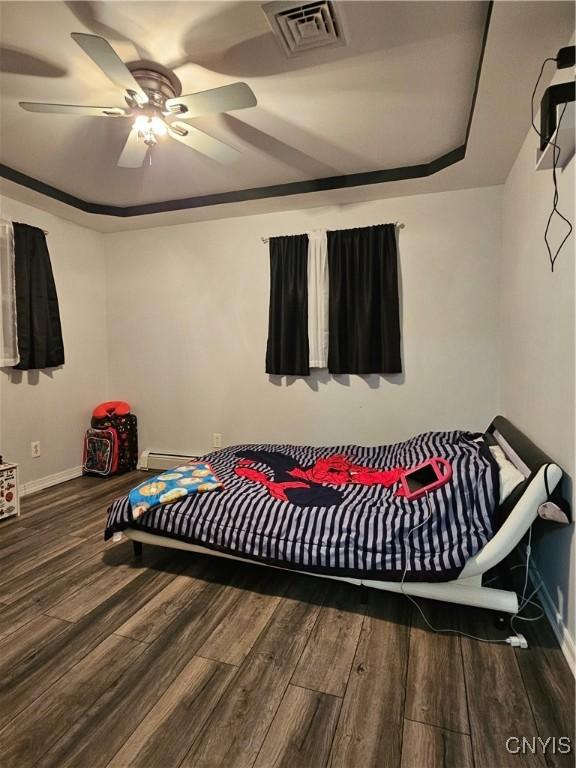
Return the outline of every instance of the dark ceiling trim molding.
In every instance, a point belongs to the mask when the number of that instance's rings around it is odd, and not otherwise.
[[[118,208],[101,204],[88,202],[81,199],[43,182],[35,178],[22,173],[3,164],[0,164],[0,176],[27,188],[63,203],[89,213],[102,213],[106,214],[109,210],[122,210],[122,208]],[[121,214],[111,214],[114,215],[123,215]]]
[[[87,213],[125,218],[239,202],[354,187],[428,177],[462,160],[465,156],[476,104],[494,0],[489,0],[474,88],[464,144],[429,162],[416,165],[281,184],[179,199],[122,207],[86,201],[0,163],[0,176],[8,180]]]
[[[467,146],[463,145],[428,163],[411,166],[303,181],[213,194],[123,207],[90,202],[78,198],[7,166],[0,164],[0,176],[88,213],[121,217],[130,217],[253,200],[361,186],[400,180],[414,179],[429,176],[463,159]]]
[[[485,21],[482,43],[477,70],[473,95],[466,131],[464,144],[467,146],[476,105],[484,59],[492,13],[494,4],[494,0],[490,0],[488,3],[487,13]]]

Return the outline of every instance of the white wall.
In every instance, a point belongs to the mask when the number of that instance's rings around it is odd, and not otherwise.
[[[66,354],[65,367],[48,372],[0,372],[0,452],[20,464],[24,484],[80,466],[83,436],[93,405],[109,397],[130,400],[139,418],[141,447],[191,452],[210,450],[213,432],[222,432],[225,444],[255,441],[331,444],[391,442],[424,430],[458,427],[481,430],[501,411],[563,466],[569,477],[564,490],[573,499],[572,480],[575,476],[574,415],[574,241],[572,237],[551,275],[542,237],[552,198],[551,174],[534,172],[535,138],[529,134],[504,188],[488,188],[414,196],[354,205],[271,214],[104,235],[76,225],[28,205],[4,198],[0,206],[2,216],[46,229],[59,298]],[[404,373],[400,376],[330,377],[324,371],[306,379],[268,377],[264,372],[268,303],[268,250],[260,236],[369,225],[395,221],[406,223],[399,236]],[[549,532],[537,549],[537,565],[572,652],[574,647],[575,541],[572,527]],[[562,210],[574,211],[574,161],[559,177]],[[32,460],[29,443],[40,439],[43,456]]]
[[[574,436],[575,407],[574,259],[574,235],[565,245],[551,273],[543,235],[552,204],[552,173],[533,170],[538,139],[532,131],[527,137],[504,187],[503,212],[503,242],[501,284],[501,318],[502,338],[501,381],[503,413],[562,466],[569,477],[564,485],[565,494],[574,502],[572,486],[576,472]],[[576,592],[574,526],[548,533],[538,547],[536,561],[559,620],[568,631],[573,655],[576,636],[574,596]],[[561,211],[574,222],[574,159],[564,172],[558,172]],[[551,229],[553,242],[558,243],[567,229],[556,225]],[[561,81],[568,79],[564,71]]]
[[[0,214],[5,218],[45,229],[58,294],[65,351],[65,366],[45,371],[15,371],[0,368],[0,453],[20,465],[20,481],[26,483],[79,467],[81,463],[84,430],[88,427],[92,407],[107,397],[106,285],[102,235],[25,204],[4,197],[0,202]],[[41,457],[32,459],[30,455],[31,440],[41,440]]]
[[[212,443],[212,432],[222,432],[224,444],[257,441],[327,444],[360,443],[376,444],[399,440],[428,429],[460,427],[483,430],[498,411],[498,272],[499,268],[501,187],[423,195],[340,207],[264,215],[107,235],[110,397],[130,400],[139,418],[141,446],[162,450],[208,450]],[[264,371],[269,287],[268,247],[261,242],[261,235],[305,232],[317,228],[347,228],[397,221],[406,223],[400,234],[404,375],[330,378],[322,372],[309,380],[269,378]]]
[[[211,449],[212,432],[222,432],[225,444],[253,441],[338,444],[391,442],[424,430],[458,427],[482,430],[500,410],[574,476],[574,241],[563,253],[551,275],[542,238],[551,200],[551,174],[533,172],[535,140],[529,135],[504,188],[489,188],[423,195],[354,205],[271,214],[104,235],[75,225],[27,205],[3,198],[1,215],[49,230],[48,241],[59,295],[66,354],[66,366],[51,372],[18,373],[0,372],[0,451],[20,463],[24,483],[79,466],[83,436],[93,404],[110,397],[130,400],[138,416],[141,447],[191,452]],[[268,302],[268,250],[260,236],[359,226],[401,220],[400,247],[404,375],[330,378],[324,371],[307,380],[268,377],[264,371]],[[574,536],[573,527],[549,533],[538,549],[537,561],[559,620],[574,641]],[[563,210],[574,211],[574,163],[559,178]],[[42,458],[30,459],[29,442],[42,441]]]

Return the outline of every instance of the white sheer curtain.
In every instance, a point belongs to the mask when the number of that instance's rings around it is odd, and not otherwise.
[[[317,231],[309,233],[308,260],[308,326],[309,348],[309,366],[316,368],[326,368],[328,363],[328,270],[327,247],[327,236],[325,231]]]
[[[15,261],[13,227],[11,222],[0,219],[0,297],[1,301],[0,322],[0,367],[15,366],[19,361],[17,338],[16,294],[15,287]]]

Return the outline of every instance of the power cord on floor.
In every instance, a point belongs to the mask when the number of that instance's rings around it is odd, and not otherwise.
[[[540,582],[527,599],[526,597],[529,575],[529,566],[530,560],[532,527],[530,527],[525,568],[526,574],[518,613],[510,618],[510,627],[514,634],[506,638],[484,638],[450,628],[440,628],[434,627],[425,615],[417,600],[405,592],[405,581],[408,568],[408,558],[407,551],[410,546],[410,538],[413,533],[425,525],[431,519],[433,512],[428,492],[425,496],[428,514],[424,520],[411,528],[407,533],[404,539],[406,549],[405,554],[405,564],[400,585],[400,592],[415,606],[427,627],[436,634],[454,634],[472,639],[480,642],[489,643],[509,644],[513,647],[528,648],[528,643],[523,634],[518,632],[513,624],[513,620],[534,621],[542,617],[543,611],[536,617],[522,617],[518,615],[528,604],[535,605],[540,608],[532,599],[540,587]]]

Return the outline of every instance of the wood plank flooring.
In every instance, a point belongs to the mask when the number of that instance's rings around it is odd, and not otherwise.
[[[80,478],[22,499],[22,518],[0,522],[0,768],[129,768],[506,768],[513,765],[552,768],[574,765],[574,753],[562,754],[541,746],[550,737],[569,737],[574,751],[574,680],[546,620],[522,626],[531,646],[528,651],[430,631],[413,605],[404,597],[292,573],[145,545],[142,560],[134,560],[130,542],[104,543],[102,534],[108,503],[142,480],[139,473],[110,479]],[[489,613],[421,600],[420,605],[432,624],[501,640],[509,633],[497,630]],[[505,749],[508,738],[526,739],[536,748],[513,754]]]

